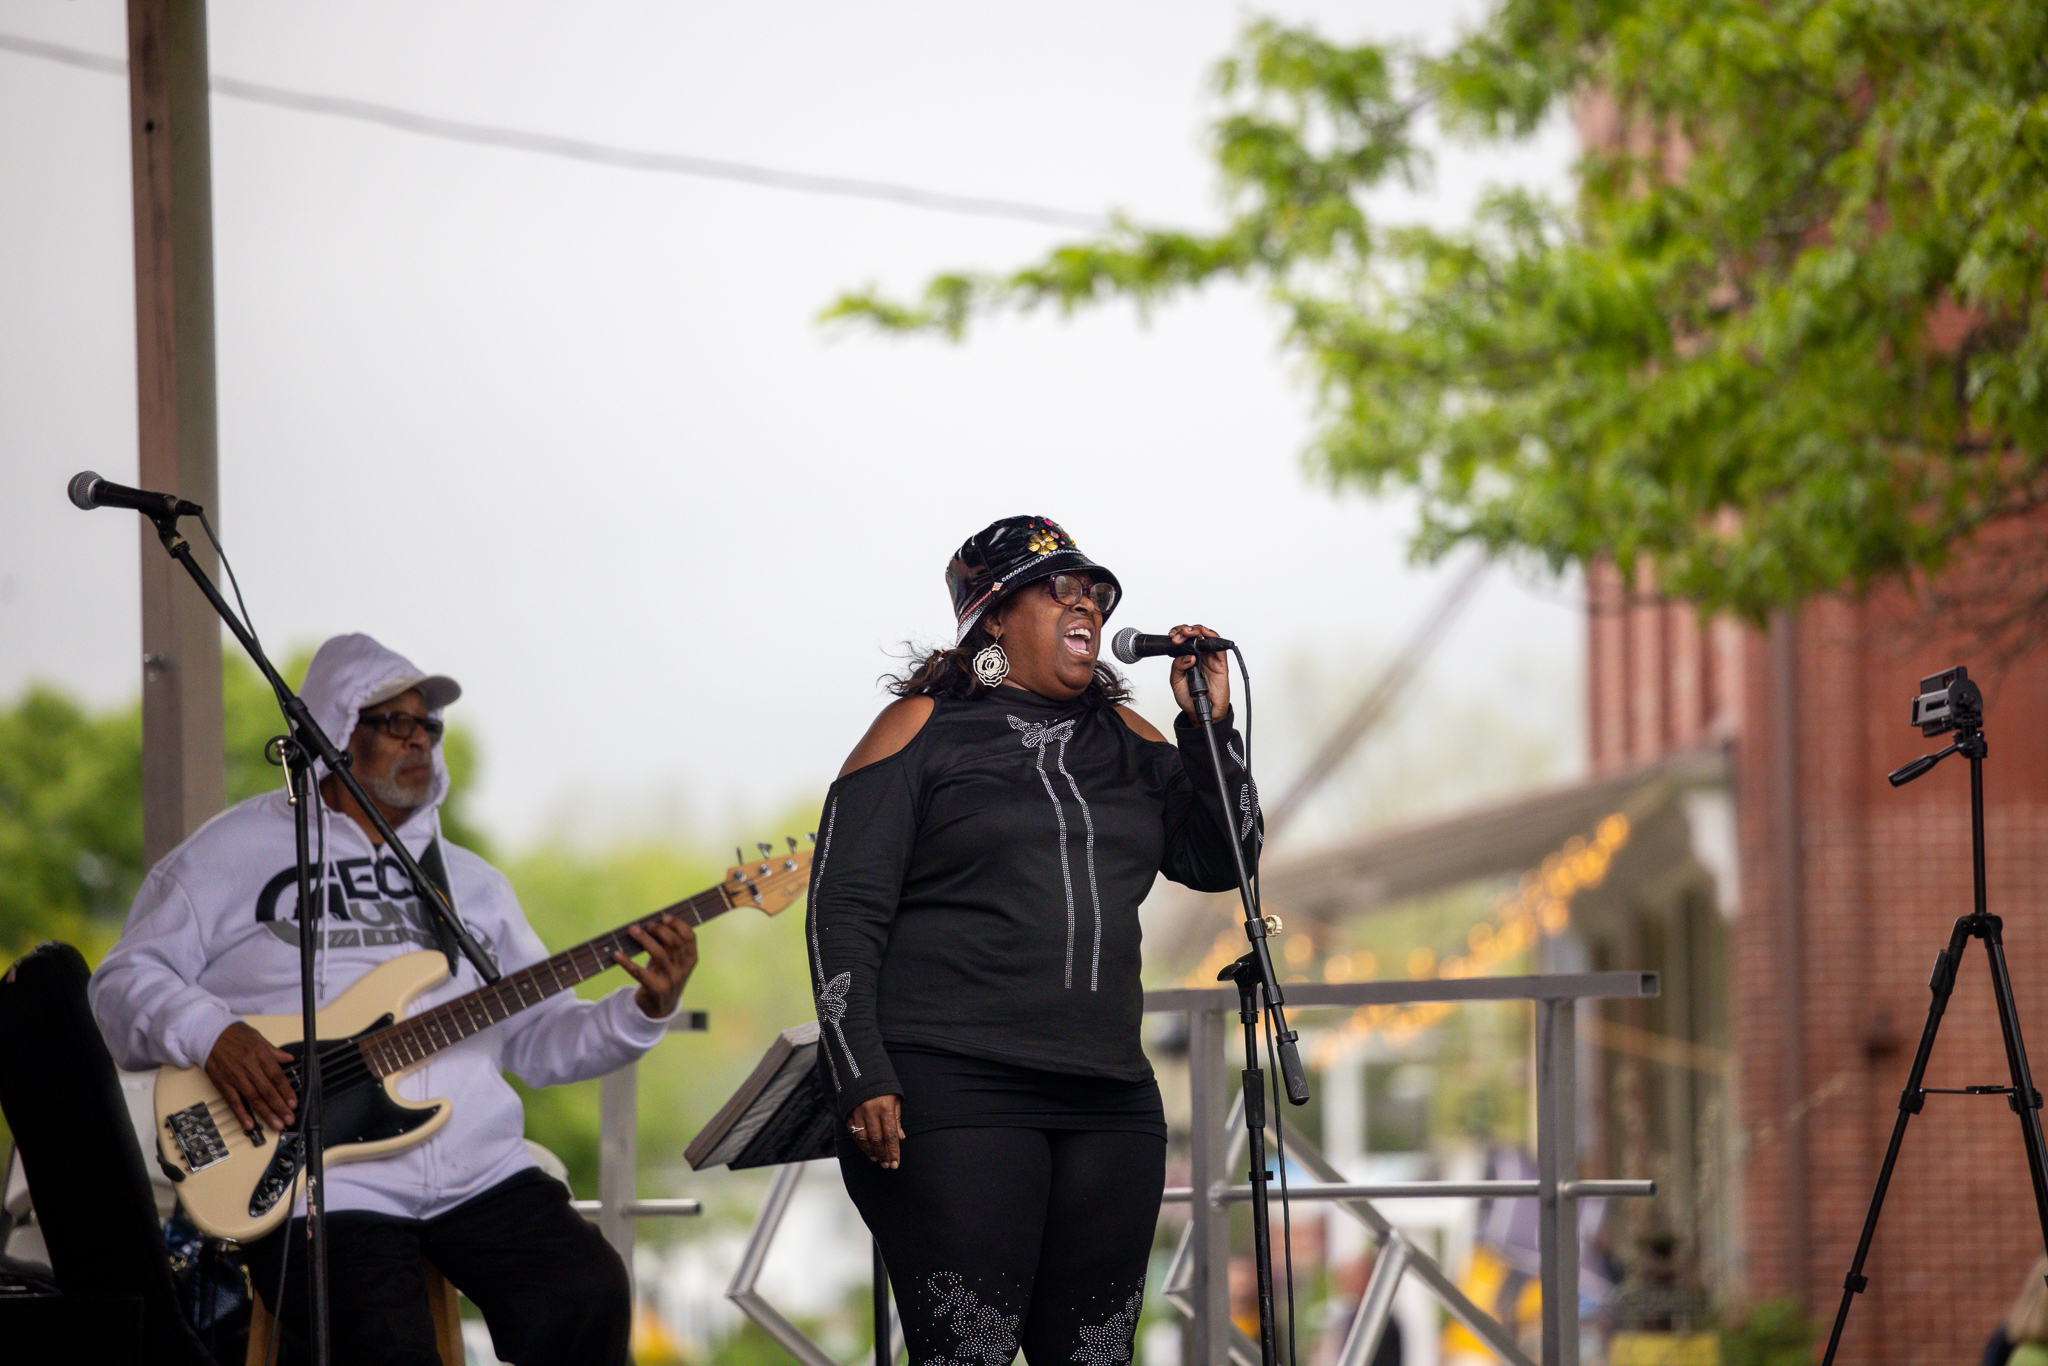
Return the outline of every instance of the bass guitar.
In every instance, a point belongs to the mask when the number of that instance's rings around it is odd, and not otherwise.
[[[447,1122],[452,1110],[446,1098],[414,1103],[397,1095],[396,1081],[433,1054],[612,967],[614,954],[643,952],[627,931],[668,914],[697,926],[736,907],[749,906],[773,916],[804,894],[812,855],[791,839],[785,855],[762,843],[760,861],[735,865],[719,885],[414,1016],[404,1014],[415,995],[447,977],[447,958],[433,950],[404,954],[370,971],[315,1016],[322,1082],[324,1164],[331,1165],[383,1156],[423,1142]],[[304,1181],[304,1137],[243,1127],[202,1067],[164,1068],[158,1074],[154,1091],[159,1160],[193,1223],[214,1236],[244,1242],[262,1237],[286,1218]],[[304,1094],[302,1016],[249,1016],[245,1022],[295,1058],[284,1070],[296,1093]]]

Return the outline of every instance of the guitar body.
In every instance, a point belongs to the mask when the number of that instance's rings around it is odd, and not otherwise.
[[[160,1165],[171,1175],[187,1214],[205,1233],[246,1243],[269,1232],[287,1218],[305,1178],[303,1146],[264,1129],[254,1136],[245,1133],[203,1067],[162,1068],[154,1092]],[[417,994],[447,977],[446,959],[436,951],[405,954],[375,967],[315,1017],[325,1073],[322,1153],[327,1166],[382,1156],[423,1142],[447,1122],[452,1110],[445,1098],[419,1103],[399,1098],[394,1087],[403,1070],[381,1080],[353,1063],[356,1050],[337,1044],[390,1025]],[[245,1021],[281,1049],[303,1053],[300,1015],[250,1016]]]
[[[734,865],[721,885],[408,1018],[403,1011],[421,991],[446,979],[446,958],[434,950],[406,954],[376,966],[315,1017],[323,1079],[322,1153],[327,1166],[379,1157],[416,1145],[436,1133],[453,1113],[446,1097],[417,1104],[396,1095],[395,1082],[431,1055],[614,966],[617,954],[636,955],[643,948],[629,933],[635,926],[672,916],[694,926],[743,904],[773,916],[803,894],[811,858],[790,837],[788,855],[776,855],[763,843],[759,863]],[[192,1221],[210,1235],[245,1242],[263,1236],[285,1220],[303,1183],[303,1142],[290,1136],[244,1131],[203,1067],[160,1069],[154,1092],[160,1165],[171,1178]],[[300,1015],[249,1017],[245,1022],[295,1058],[286,1070],[297,1076],[303,1046]]]

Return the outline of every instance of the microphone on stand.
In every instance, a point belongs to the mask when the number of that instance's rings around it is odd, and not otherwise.
[[[180,499],[174,495],[137,489],[112,483],[103,479],[95,472],[86,469],[73,477],[68,484],[68,497],[81,511],[106,506],[125,508],[156,518],[202,515],[204,510],[200,505]]]
[[[1159,656],[1182,656],[1226,652],[1236,648],[1231,640],[1220,638],[1194,638],[1177,643],[1168,635],[1143,634],[1133,627],[1126,627],[1117,633],[1112,641],[1112,651],[1116,658],[1126,664],[1132,664],[1144,658]]]

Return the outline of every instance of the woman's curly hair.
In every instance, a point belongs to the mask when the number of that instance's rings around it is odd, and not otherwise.
[[[988,614],[982,616],[957,646],[924,650],[906,641],[906,654],[912,665],[902,675],[883,675],[889,690],[900,697],[920,695],[964,699],[979,697],[991,690],[973,672],[972,658],[995,639],[983,629]],[[1114,707],[1128,701],[1132,693],[1126,680],[1116,670],[1098,661],[1094,666],[1092,679],[1081,698],[1090,705]]]

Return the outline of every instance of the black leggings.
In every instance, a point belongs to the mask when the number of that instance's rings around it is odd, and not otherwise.
[[[1136,1132],[964,1127],[918,1133],[904,1142],[900,1167],[890,1172],[869,1161],[843,1134],[837,1151],[848,1191],[884,1253],[912,1363],[956,1366],[1007,1366],[1020,1348],[1033,1366],[1099,1366],[1130,1361],[1163,1184],[1165,1144],[1158,1136]]]

